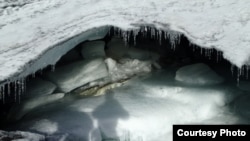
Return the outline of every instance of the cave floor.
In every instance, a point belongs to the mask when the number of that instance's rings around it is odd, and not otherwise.
[[[247,94],[236,87],[227,83],[217,85],[205,86],[190,86],[174,81],[174,71],[159,70],[143,76],[136,77],[130,80],[121,87],[107,91],[105,95],[96,97],[82,98],[76,95],[68,95],[62,100],[58,102],[44,106],[34,110],[28,114],[20,121],[11,127],[11,130],[19,130],[37,132],[55,138],[67,138],[67,140],[93,140],[100,141],[104,139],[118,139],[122,141],[129,138],[132,141],[136,140],[151,141],[172,140],[172,124],[221,124],[250,123],[240,113],[237,106],[238,101]]]

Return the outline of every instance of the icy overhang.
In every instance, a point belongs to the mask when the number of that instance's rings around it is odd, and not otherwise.
[[[0,0],[0,83],[10,79],[17,79],[55,62],[71,47],[65,48],[67,46],[72,46],[86,38],[81,37],[84,33],[96,28],[111,25],[118,27],[124,30],[131,30],[146,25],[150,25],[162,30],[172,30],[177,31],[183,34],[192,42],[204,48],[215,48],[223,52],[223,56],[233,64],[239,67],[249,62],[250,52],[250,1],[228,0],[139,0],[51,0],[19,0],[12,2],[4,2]],[[49,54],[47,62],[39,62],[45,53]],[[56,47],[57,53],[53,53]],[[75,37],[80,37],[77,39],[72,39]]]

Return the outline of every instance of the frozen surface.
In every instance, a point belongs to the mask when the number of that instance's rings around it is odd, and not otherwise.
[[[34,97],[33,98],[38,96],[52,94],[55,89],[56,89],[56,85],[52,83],[49,81],[47,81],[37,77],[37,78],[32,79],[28,81],[26,88],[26,90],[24,96],[26,98],[30,98]]]
[[[88,42],[83,44],[82,46],[81,53],[84,58],[89,59],[91,58],[104,57],[102,58],[106,57],[105,50],[104,52],[105,42],[103,41],[91,41],[93,42]]]
[[[8,120],[13,121],[21,119],[23,116],[36,108],[44,105],[49,104],[58,100],[62,99],[64,96],[64,94],[62,93],[55,93],[57,94],[45,95],[41,96],[30,99],[27,100],[22,102],[21,104],[19,103],[14,104],[11,109],[8,115]]]
[[[203,47],[209,48],[213,47],[223,52],[224,57],[239,67],[249,62],[250,50],[250,21],[250,2],[241,0],[210,0],[148,0],[141,1],[137,0],[121,0],[118,2],[114,0],[86,0],[82,1],[76,0],[33,0],[35,1],[26,0],[16,2],[8,1],[0,2],[0,74],[0,82],[13,77],[18,78],[22,77],[50,64],[54,64],[59,58],[75,45],[84,40],[93,39],[95,32],[104,33],[107,27],[100,30],[95,28],[107,25],[113,25],[121,28],[125,30],[138,28],[140,26],[148,25],[165,30],[174,30],[184,34],[190,41]],[[95,31],[90,31],[91,34],[80,36],[94,28]],[[46,59],[41,57],[46,54]],[[61,48],[56,50],[55,48]]]
[[[130,141],[136,141],[140,140],[147,141],[172,141],[172,124],[225,124],[246,123],[234,108],[232,101],[238,101],[242,95],[245,96],[239,89],[224,85],[222,86],[196,87],[186,87],[175,82],[173,73],[162,71],[150,75],[138,77],[129,81],[122,87],[108,91],[106,95],[97,97],[93,97],[82,99],[73,96],[69,97],[65,97],[64,101],[50,105],[41,107],[34,111],[29,113],[20,123],[15,125],[14,129],[22,130],[33,131],[48,135],[52,138],[65,137],[65,141],[70,140],[86,140],[99,141],[110,138],[115,139],[120,139],[120,141],[124,141],[130,138]],[[249,99],[243,99],[245,104],[249,103]]]
[[[46,75],[47,79],[48,79],[53,82],[58,86],[58,90],[59,90],[66,93],[76,88],[86,84],[92,81],[103,78],[107,76],[108,76],[108,71],[103,59],[101,58],[97,58],[99,59],[91,59],[80,61],[67,65],[60,67],[59,67],[53,72],[48,72]]]
[[[0,140],[5,141],[11,139],[13,141],[43,141],[45,140],[45,136],[43,135],[42,135],[35,133],[28,132],[18,131],[7,132],[3,131],[0,130]]]
[[[111,59],[113,58],[108,58],[104,60],[106,64],[110,75],[109,75],[112,81],[117,81],[122,79],[126,79],[131,77],[135,75],[143,75],[143,74],[151,72],[151,62],[149,61],[142,61],[135,59],[129,59],[125,58],[120,60],[120,62],[116,62],[118,61]]]
[[[175,79],[180,82],[192,85],[208,85],[219,84],[223,82],[225,80],[210,68],[210,67],[205,64],[201,63],[197,63],[199,64],[194,64],[185,66],[180,68],[176,73]]]

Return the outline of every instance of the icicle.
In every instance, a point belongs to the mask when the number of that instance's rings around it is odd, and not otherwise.
[[[216,51],[216,61],[218,64],[219,60],[219,53],[220,52]]]
[[[51,71],[54,72],[55,72],[55,65],[51,65]]]
[[[8,96],[10,96],[11,90],[10,91],[11,86],[11,82],[8,80],[7,86]]]
[[[241,73],[241,68],[238,68],[237,73],[237,86],[239,86],[240,79]]]
[[[248,75],[249,67],[250,66],[246,65],[246,79],[248,79]]]
[[[0,87],[0,100],[2,100],[2,94],[3,96],[2,91],[2,89],[1,91],[2,87],[1,85]]]
[[[128,35],[127,31],[122,31],[122,34],[121,35],[125,43],[125,46],[127,46],[128,40]]]
[[[134,45],[136,45],[136,38],[139,32],[140,31],[134,30],[131,32],[133,33],[133,37]]]
[[[171,49],[175,50],[176,45],[179,44],[180,44],[180,34],[176,32],[172,31],[169,31],[167,34],[167,36],[170,41],[171,45]]]
[[[234,65],[231,65],[231,71],[233,77],[234,74]]]
[[[14,81],[14,87],[15,99],[15,103],[17,100],[17,81]]]
[[[162,31],[160,29],[159,34],[159,45],[163,44],[162,43]]]
[[[35,74],[36,76],[35,72],[33,73],[32,74],[32,78],[35,78]]]
[[[40,69],[39,72],[42,76],[43,73],[43,69]]]
[[[0,86],[0,100],[2,100],[2,94],[3,96],[2,91],[2,89],[1,91],[2,86]]]
[[[241,69],[241,76],[244,76],[245,72],[245,64]]]
[[[3,84],[2,89],[2,96],[3,104],[5,104],[5,86]]]

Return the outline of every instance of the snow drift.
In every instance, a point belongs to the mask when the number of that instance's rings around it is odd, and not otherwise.
[[[0,0],[0,7],[0,81],[2,84],[8,80],[18,79],[36,71],[50,64],[54,64],[60,57],[77,44],[85,40],[91,40],[95,34],[95,32],[99,33],[108,29],[106,28],[100,28],[111,24],[124,30],[135,30],[142,26],[150,26],[165,31],[175,31],[183,34],[193,43],[206,48],[215,48],[223,52],[223,56],[233,64],[239,67],[245,64],[249,64],[250,48],[250,22],[249,24],[250,16],[250,2],[246,1],[230,0],[223,1],[219,0],[188,0],[145,0],[141,1],[131,0],[120,0],[119,2],[114,0],[86,0],[82,1],[76,0],[36,0],[32,1],[30,0],[4,1]]]

